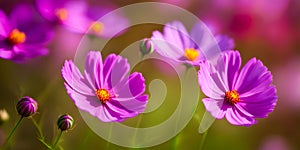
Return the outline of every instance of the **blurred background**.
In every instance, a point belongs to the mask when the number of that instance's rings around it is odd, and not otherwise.
[[[208,134],[204,149],[237,149],[251,150],[255,149],[262,150],[295,150],[300,149],[300,133],[299,129],[300,123],[300,1],[296,0],[186,0],[161,0],[156,2],[169,3],[186,9],[198,17],[211,29],[214,34],[226,34],[235,40],[235,49],[241,52],[243,63],[254,57],[260,59],[269,69],[272,73],[279,98],[275,110],[265,119],[259,119],[258,123],[250,127],[236,126],[231,125],[224,119],[215,121]],[[65,59],[74,59],[75,53],[83,34],[71,31],[61,25],[55,24],[52,29],[54,33],[52,38],[47,45],[50,51],[48,55],[31,59],[23,63],[18,63],[8,60],[0,59],[0,109],[6,109],[11,118],[0,126],[0,142],[1,144],[19,118],[15,108],[17,102],[22,96],[29,95],[38,101],[39,105],[38,113],[33,117],[40,125],[48,143],[52,143],[58,133],[56,122],[57,117],[65,113],[71,114],[75,120],[75,128],[63,134],[60,144],[65,150],[74,149],[129,149],[108,142],[90,130],[66,92],[60,70]],[[154,113],[144,115],[145,119],[138,127],[147,127],[158,124],[171,115],[175,108],[180,96],[180,87],[177,76],[172,68],[162,62],[144,61],[136,66],[133,70],[142,72],[148,84],[152,80],[158,78],[165,82],[168,90],[165,101]],[[205,110],[201,101],[201,94],[194,116],[185,128],[179,134],[163,144],[144,149],[198,149],[202,136],[197,130]],[[146,37],[151,37],[152,31],[157,30],[162,30],[162,25],[147,24],[131,27],[118,36],[111,38],[102,53],[104,58],[110,53],[119,53],[130,44]],[[13,137],[12,149],[47,149],[37,138],[38,132],[30,119],[25,119]],[[86,0],[87,6],[96,6],[110,10],[135,3],[151,1],[133,0],[128,1],[122,0]],[[0,8],[8,15],[20,3],[27,3],[36,8],[36,2],[32,0],[0,0]],[[129,119],[124,123],[133,126],[139,117]],[[164,11],[167,17],[172,12]],[[92,47],[98,47],[96,42]],[[99,38],[108,38],[101,35]],[[135,53],[140,53],[137,48]],[[159,68],[165,65],[164,69]],[[96,38],[94,35],[91,39]]]

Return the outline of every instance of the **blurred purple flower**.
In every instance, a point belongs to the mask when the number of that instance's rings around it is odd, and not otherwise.
[[[200,70],[198,73],[200,87],[205,95],[209,97],[202,100],[206,109],[214,117],[218,119],[226,118],[231,124],[236,125],[250,126],[257,122],[256,118],[265,118],[269,113],[273,111],[277,101],[276,88],[270,84],[272,83],[272,76],[270,72],[262,63],[262,62],[254,58],[248,61],[244,67],[240,71],[241,62],[241,58],[238,51],[229,51],[221,54],[215,66],[207,61],[200,63]]]
[[[263,142],[259,149],[260,150],[290,150],[291,148],[283,137],[279,136],[269,136],[271,137],[267,137]]]
[[[34,57],[46,55],[48,54],[48,49],[44,46],[51,40],[53,33],[51,28],[39,15],[30,5],[23,4],[15,7],[15,8],[11,13],[10,17],[8,18],[3,11],[0,10],[0,58],[11,60],[21,63],[28,59],[34,58]]]
[[[215,52],[211,49],[217,49],[218,45],[221,51],[230,50],[234,47],[234,41],[228,37],[223,35],[219,35],[214,39],[205,39],[205,35],[207,31],[204,29],[206,29],[203,25],[199,23],[195,24],[189,35],[186,29],[182,23],[178,21],[174,21],[165,25],[164,30],[164,35],[158,31],[154,31],[151,39],[154,45],[154,47],[159,54],[176,62],[188,64],[193,65],[197,65],[200,61],[205,60],[206,53],[204,56],[204,52],[210,52],[208,51]]]
[[[284,97],[285,101],[280,105],[282,106],[286,106],[288,107],[287,111],[295,111],[293,110],[299,111],[300,105],[300,91],[299,93],[300,85],[300,59],[297,57],[293,58],[289,58],[290,60],[286,63],[282,65],[275,68],[274,81],[278,90],[278,93],[279,97]]]
[[[116,13],[110,13],[108,17],[104,17],[107,13],[111,12],[114,8],[110,6],[94,7],[89,6],[86,2],[81,0],[77,1],[71,0],[36,0],[37,5],[38,9],[43,17],[44,17],[51,22],[55,24],[59,24],[63,26],[71,31],[78,33],[85,33],[89,32],[89,33],[104,37],[112,37],[118,34],[127,27],[128,21],[122,14]],[[97,20],[102,17],[101,22]],[[92,29],[89,31],[87,30]]]
[[[215,30],[225,32],[240,40],[243,40],[246,44],[252,45],[258,41],[263,41],[270,46],[272,51],[282,52],[283,51],[290,51],[290,48],[289,48],[296,39],[295,33],[299,30],[293,26],[292,22],[298,19],[300,17],[289,19],[288,12],[292,11],[291,6],[293,5],[291,0],[262,0],[251,0],[253,1],[245,0],[213,0],[208,3],[207,10],[199,9],[199,18],[205,18],[205,23],[209,23],[213,22]]]
[[[102,63],[102,57],[100,52],[90,51],[87,55],[85,65],[84,75],[81,74],[79,70],[72,61],[66,61],[62,69],[62,75],[65,80],[65,85],[68,93],[78,108],[89,113],[104,122],[120,122],[127,118],[133,117],[143,112],[147,104],[148,96],[143,94],[145,91],[145,86],[144,79],[141,73],[135,72],[128,76],[129,69],[130,67],[126,59],[123,58],[114,54],[110,54]]]

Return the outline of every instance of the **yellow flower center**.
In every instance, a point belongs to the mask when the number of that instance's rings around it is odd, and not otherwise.
[[[96,22],[92,22],[91,27],[94,32],[99,33],[103,31],[104,27],[103,23],[102,23],[98,21],[94,21]]]
[[[100,89],[96,91],[96,94],[101,103],[105,104],[108,100],[109,101],[112,96],[109,92],[108,90],[104,89]]]
[[[55,12],[55,14],[59,20],[63,21],[67,19],[68,17],[68,11],[66,9],[62,8],[58,9],[56,9]]]
[[[231,105],[238,103],[236,102],[240,102],[239,93],[235,90],[231,90],[233,91],[227,91],[225,94],[225,99],[228,103],[233,104]]]
[[[185,56],[188,60],[192,61],[196,60],[199,56],[200,52],[199,54],[199,51],[193,48],[188,48],[186,49],[185,50]]]
[[[26,37],[25,33],[18,30],[19,29],[15,29],[11,31],[8,37],[8,41],[13,45],[21,44],[21,43],[25,42],[26,38]]]

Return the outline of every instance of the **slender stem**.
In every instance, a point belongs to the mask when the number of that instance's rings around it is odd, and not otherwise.
[[[24,117],[22,116],[21,116],[17,123],[12,130],[6,139],[3,145],[3,147],[7,144],[8,144],[9,141],[12,136],[16,130],[17,128],[20,124]]]
[[[38,123],[34,120],[36,119],[31,118],[33,119],[31,119],[33,123],[37,129],[39,133],[40,138],[44,139],[42,138],[44,138],[42,130]]]
[[[204,146],[208,132],[208,130],[204,132],[201,138],[200,146],[199,150],[202,150]]]
[[[42,130],[38,123],[37,123],[35,119],[31,118],[33,119],[31,119],[33,123],[37,129],[39,133],[39,137],[38,140],[49,149],[51,150],[52,149],[50,145],[46,143],[48,142],[45,141],[45,138],[43,134]]]
[[[38,139],[40,142],[50,150],[52,150],[52,147],[48,144],[46,143],[44,139]]]
[[[55,148],[62,135],[63,131],[61,129],[60,132],[58,136],[55,141],[54,145],[53,145],[52,149],[56,149]]]

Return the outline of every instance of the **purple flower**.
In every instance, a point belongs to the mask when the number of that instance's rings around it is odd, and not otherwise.
[[[104,122],[120,122],[127,118],[133,117],[144,111],[149,96],[144,95],[145,87],[144,79],[141,73],[134,72],[130,75],[128,75],[130,67],[126,59],[123,58],[114,54],[110,54],[102,63],[102,57],[100,52],[90,51],[87,55],[85,62],[85,68],[83,76],[72,61],[66,61],[62,69],[62,75],[65,80],[65,85],[68,93],[78,108],[89,113]]]
[[[200,23],[195,24],[189,35],[186,29],[182,23],[178,21],[174,21],[165,25],[164,30],[164,35],[158,31],[154,31],[151,39],[154,43],[154,47],[159,54],[165,57],[180,63],[184,63],[192,65],[198,65],[200,61],[205,60],[205,57],[209,55],[216,55],[211,53],[218,52],[218,46],[221,51],[229,50],[233,48],[234,44],[233,40],[225,36],[218,36],[214,39],[207,36],[208,32],[205,27]]]
[[[221,54],[215,66],[211,62],[205,61],[200,63],[201,68],[198,73],[199,83],[204,94],[209,97],[202,100],[207,111],[211,113],[212,116],[218,119],[222,119],[224,116],[232,125],[238,125],[249,126],[257,122],[256,118],[265,118],[269,113],[273,111],[277,101],[276,88],[270,84],[272,83],[272,76],[270,72],[262,63],[262,62],[254,58],[247,62],[245,66],[240,71],[241,62],[241,58],[238,51],[229,51]]]
[[[74,121],[73,117],[67,114],[60,116],[57,121],[57,125],[60,130],[63,131],[71,129],[74,123]]]
[[[23,117],[27,117],[31,116],[36,112],[38,108],[38,104],[35,100],[28,96],[24,96],[26,97],[21,98],[18,102],[16,106],[17,110],[20,116],[21,115]]]
[[[127,19],[121,14],[111,13],[109,17],[105,17],[98,21],[102,17],[114,9],[112,6],[90,7],[86,2],[81,0],[77,1],[67,0],[36,0],[37,5],[38,9],[42,16],[51,22],[55,24],[59,24],[63,26],[71,31],[78,33],[87,33],[88,30],[91,29],[89,33],[104,37],[112,37],[114,36],[127,27],[128,23]]]
[[[52,38],[52,31],[49,25],[46,24],[38,14],[31,6],[27,5],[19,5],[11,12],[11,16],[8,18],[3,11],[0,10],[0,58],[11,60],[18,62],[22,62],[28,59],[48,54],[48,49],[44,47],[48,41]]]

